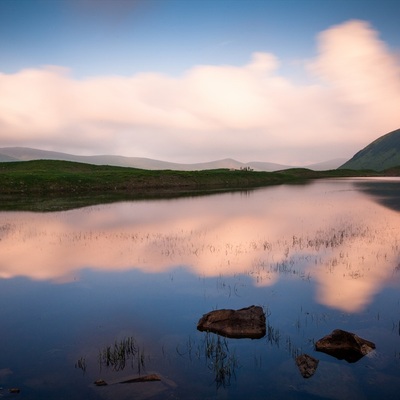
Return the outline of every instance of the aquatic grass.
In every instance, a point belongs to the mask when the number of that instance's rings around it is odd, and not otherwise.
[[[266,329],[266,333],[267,341],[268,343],[276,345],[277,348],[279,348],[280,341],[281,337],[279,329],[277,329],[271,326],[271,324],[267,323]]]
[[[323,268],[329,273],[333,273],[339,269],[343,269],[344,273],[343,277],[356,280],[364,279],[368,274],[372,258],[376,256],[376,262],[388,262],[399,249],[398,239],[391,240],[392,250],[377,252],[373,254],[365,254],[355,246],[361,242],[367,247],[369,243],[382,242],[391,232],[377,232],[362,224],[345,224],[340,228],[329,228],[325,230],[318,230],[314,233],[292,234],[273,240],[267,237],[250,238],[242,241],[214,241],[207,229],[189,230],[173,230],[169,232],[141,232],[133,229],[116,233],[111,233],[105,230],[88,230],[54,233],[38,226],[26,231],[22,225],[16,226],[5,222],[0,228],[0,237],[15,237],[15,240],[24,241],[31,236],[42,236],[47,238],[52,245],[78,245],[89,246],[101,241],[118,240],[125,252],[138,252],[137,260],[142,263],[145,259],[140,252],[146,249],[147,258],[153,256],[156,260],[160,257],[167,258],[174,262],[196,263],[198,258],[200,263],[212,253],[218,273],[217,289],[229,297],[240,296],[241,284],[237,282],[227,282],[226,276],[250,276],[259,287],[276,278],[276,274],[311,281],[315,272],[320,272]],[[400,270],[399,262],[393,265],[393,274]],[[236,267],[247,261],[240,275]],[[354,258],[359,252],[359,260]]]
[[[278,328],[273,327],[270,323],[267,323],[266,332],[267,343],[279,349],[283,340],[285,345],[285,349],[294,360],[302,352],[300,348],[295,345],[290,335],[283,336]],[[300,327],[298,324],[298,330]]]
[[[113,345],[104,347],[99,353],[98,357],[99,361],[100,370],[104,367],[111,368],[116,371],[123,370],[126,366],[127,362],[131,360],[131,367],[134,368],[134,361],[139,374],[145,366],[145,356],[144,351],[140,349],[133,336],[124,338],[119,341],[115,341]]]
[[[230,385],[231,378],[236,376],[235,372],[239,365],[238,360],[235,354],[230,352],[227,339],[218,335],[206,332],[204,351],[205,351],[205,357],[208,363],[208,368],[214,372],[217,388],[221,386],[225,387]]]
[[[236,369],[239,368],[239,362],[235,352],[230,351],[228,339],[214,333],[206,332],[203,340],[199,343],[189,337],[184,350],[177,345],[176,350],[177,354],[182,357],[187,357],[192,363],[194,354],[196,360],[205,362],[208,369],[212,371],[216,388],[229,386],[233,377],[236,377]]]
[[[75,368],[80,369],[82,370],[84,374],[85,374],[87,366],[86,365],[86,359],[84,357],[80,357],[75,364]]]

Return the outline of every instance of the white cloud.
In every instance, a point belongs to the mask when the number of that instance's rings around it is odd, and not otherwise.
[[[2,145],[26,145],[87,154],[114,153],[135,156],[146,156],[168,160],[193,162],[225,157],[235,157],[242,161],[257,160],[299,163],[303,161],[319,161],[340,156],[349,156],[379,136],[400,126],[398,107],[400,103],[400,62],[369,25],[361,21],[351,21],[327,30],[318,36],[318,56],[309,62],[309,70],[314,80],[312,84],[295,84],[286,77],[279,75],[279,62],[273,54],[254,53],[248,64],[243,66],[222,66],[202,65],[194,67],[178,78],[152,73],[137,74],[131,77],[107,76],[81,80],[73,79],[65,69],[56,67],[23,70],[13,75],[0,74],[0,139]]]

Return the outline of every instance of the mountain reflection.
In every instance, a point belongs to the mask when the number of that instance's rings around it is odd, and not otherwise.
[[[396,211],[400,211],[400,181],[396,178],[385,178],[387,179],[377,181],[372,179],[367,181],[356,182],[355,187],[359,190],[364,192],[369,195],[379,203],[391,209]]]
[[[316,300],[321,304],[350,312],[363,310],[384,286],[398,284],[400,215],[374,201],[362,191],[355,190],[350,180],[316,182],[306,186],[278,186],[255,191],[248,196],[237,194],[224,194],[207,197],[160,201],[126,202],[48,214],[15,212],[0,212],[0,278],[24,276],[37,280],[49,280],[60,283],[79,279],[80,269],[87,268],[108,271],[121,271],[136,268],[150,274],[164,272],[183,265],[194,274],[206,277],[244,274],[253,278],[254,285],[259,287],[273,285],[283,277],[310,279],[317,282]]]

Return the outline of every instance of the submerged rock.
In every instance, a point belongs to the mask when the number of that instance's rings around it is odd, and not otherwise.
[[[97,380],[93,383],[97,386],[106,386],[108,385],[107,382],[101,379],[99,380]]]
[[[147,375],[131,379],[125,380],[118,383],[124,384],[127,383],[131,383],[148,382],[161,381],[161,379],[158,375],[154,374],[149,374],[151,375]]]
[[[216,310],[203,315],[203,316],[199,321],[197,327],[198,331],[207,331],[219,334],[226,337],[233,338],[248,338],[255,339],[262,338],[266,333],[266,321],[265,314],[261,306],[252,306],[237,310],[226,309]]]
[[[317,368],[319,361],[313,357],[306,354],[301,354],[296,358],[295,362],[298,367],[301,374],[304,378],[309,378],[314,375],[315,372]]]
[[[343,359],[350,363],[357,361],[370,352],[376,347],[374,343],[359,337],[356,334],[338,329],[336,329],[330,334],[317,341],[315,345],[316,350],[330,355],[339,359]]]
[[[97,380],[93,383],[97,386],[105,386],[119,384],[135,383],[150,382],[161,381],[161,379],[159,375],[155,374],[148,374],[150,375],[146,375],[128,379],[126,379],[122,381],[115,381],[108,383],[105,381],[101,379]]]

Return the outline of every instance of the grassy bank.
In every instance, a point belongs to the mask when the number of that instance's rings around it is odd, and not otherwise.
[[[46,160],[20,162],[8,162],[0,163],[0,192],[1,210],[13,208],[21,209],[22,205],[30,209],[40,203],[44,209],[63,208],[71,208],[67,204],[78,206],[82,206],[92,202],[98,203],[103,202],[137,198],[167,197],[183,195],[191,195],[230,190],[245,190],[270,185],[301,182],[313,179],[332,177],[373,176],[381,176],[385,174],[372,171],[354,171],[346,170],[314,171],[306,169],[292,169],[276,172],[258,172],[254,171],[221,169],[196,171],[146,170],[132,168],[109,166],[102,166],[64,161]],[[48,202],[59,204],[61,200],[65,205],[56,207],[49,205],[45,206]],[[400,170],[392,169],[391,176],[398,174]]]
[[[230,171],[225,169],[196,171],[146,170],[132,168],[108,166],[104,166],[62,161],[41,160],[37,161],[0,163],[0,193],[108,193],[132,193],[137,192],[198,190],[224,188],[253,187],[276,183],[280,183],[282,179],[282,174],[245,171]]]
[[[123,167],[103,166],[63,161],[44,160],[0,163],[0,194],[30,193],[34,194],[45,193],[125,193],[161,191],[170,191],[230,189],[257,187],[273,184],[278,184],[310,179],[329,177],[358,176],[379,176],[382,174],[371,171],[352,171],[348,170],[314,171],[306,169],[291,169],[278,172],[260,172],[254,171],[221,169],[213,170],[189,171],[157,170],[147,170]]]

